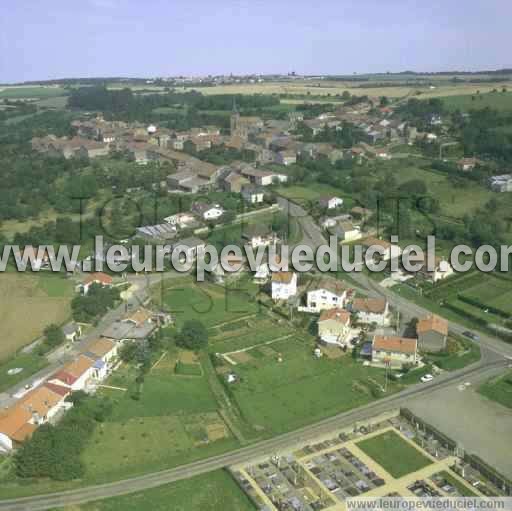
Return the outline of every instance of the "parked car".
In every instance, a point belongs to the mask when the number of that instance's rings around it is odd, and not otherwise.
[[[462,335],[466,337],[475,341],[477,341],[479,340],[479,336],[476,334],[470,331],[464,331]]]
[[[426,374],[421,377],[421,382],[425,383],[430,382],[434,379],[433,375],[431,374]]]

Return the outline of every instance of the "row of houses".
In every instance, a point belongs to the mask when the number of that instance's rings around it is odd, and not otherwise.
[[[45,382],[29,392],[9,408],[0,412],[0,451],[8,452],[16,448],[31,436],[39,426],[51,422],[67,410],[72,407],[72,403],[66,399],[72,392],[80,390],[88,390],[90,385],[95,385],[105,379],[112,370],[119,350],[119,343],[105,338],[100,338],[92,341],[85,346],[81,354],[74,360],[65,365],[47,378]]]

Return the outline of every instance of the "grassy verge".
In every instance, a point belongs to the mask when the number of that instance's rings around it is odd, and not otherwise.
[[[21,354],[4,363],[0,364],[0,393],[15,385],[34,374],[48,365],[46,358],[35,354]],[[9,374],[10,371],[18,368],[22,369],[22,371],[16,374]]]
[[[499,377],[491,379],[480,386],[478,390],[482,395],[508,408],[512,408],[512,372],[508,372],[508,373]]]

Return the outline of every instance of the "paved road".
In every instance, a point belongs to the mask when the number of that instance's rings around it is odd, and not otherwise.
[[[383,412],[407,405],[410,399],[465,382],[495,374],[507,364],[505,360],[484,365],[480,363],[454,373],[446,373],[429,384],[420,384],[378,401],[351,411],[343,413],[298,430],[228,453],[172,469],[102,485],[97,485],[69,491],[40,496],[0,501],[0,511],[34,511],[51,509],[68,505],[75,505],[152,488],[190,477],[247,461],[251,459],[278,453],[301,442],[313,440],[319,436],[327,434],[334,429],[346,427],[353,423],[363,421]]]

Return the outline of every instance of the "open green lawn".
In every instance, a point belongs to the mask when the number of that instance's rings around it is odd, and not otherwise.
[[[253,298],[256,288],[243,284],[240,288],[230,287],[224,287],[207,282],[201,283],[195,282],[191,277],[168,282],[162,293],[157,285],[154,290],[154,300],[158,303],[162,303],[176,318],[176,323],[179,328],[187,319],[199,319],[205,326],[210,327],[220,323],[231,321],[244,316],[255,314],[259,310],[259,306]]]
[[[361,441],[356,444],[360,449],[373,459],[395,478],[399,478],[429,465],[432,462],[416,448],[410,444],[397,433],[393,431],[389,431],[374,437]]]
[[[337,359],[317,359],[313,357],[314,339],[299,333],[294,337],[271,344],[271,351],[265,350],[256,356],[250,352],[251,359],[234,367],[234,371],[240,378],[240,382],[230,387],[245,420],[268,435],[282,433],[369,402],[380,395],[375,386],[384,383],[384,371],[377,369],[365,367],[359,362],[355,362],[349,353]],[[397,384],[391,384],[388,388],[388,392],[395,390]],[[277,361],[280,353],[283,362]]]
[[[483,395],[492,400],[497,402],[506,407],[512,408],[512,372],[508,372],[507,374],[490,380],[481,385],[478,390]]]
[[[473,299],[490,306],[494,307],[512,315],[512,281],[498,278],[489,275],[478,284],[462,292],[463,296]]]
[[[457,95],[446,97],[441,97],[447,109],[451,111],[458,110],[466,112],[473,110],[488,108],[495,109],[504,112],[508,112],[512,111],[512,92],[501,93],[501,88],[498,88],[499,92],[495,93],[491,92],[478,94]]]
[[[156,511],[249,511],[256,509],[227,471],[216,471],[199,476],[149,490],[85,505],[79,507],[84,511],[127,511],[145,509]]]

